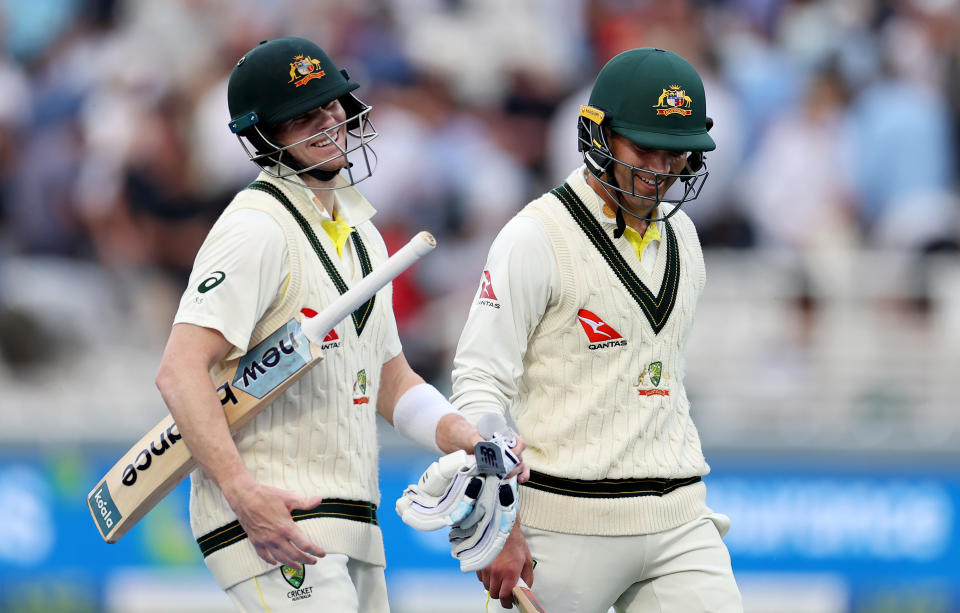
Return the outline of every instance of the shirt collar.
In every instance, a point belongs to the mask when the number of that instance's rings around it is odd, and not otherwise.
[[[334,210],[336,219],[348,226],[355,227],[371,219],[377,211],[356,188],[348,185],[348,180],[341,175],[336,175],[334,185],[339,188],[333,191],[335,198]],[[301,185],[306,199],[316,205],[318,215],[325,220],[334,220],[316,198],[316,192],[308,188],[298,176],[297,180]]]

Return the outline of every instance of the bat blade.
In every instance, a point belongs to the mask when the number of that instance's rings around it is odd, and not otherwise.
[[[88,495],[87,502],[101,536],[107,543],[115,543],[186,476],[196,466],[172,416],[168,415],[127,451]],[[241,357],[228,362],[212,376],[232,434],[244,427],[269,404],[322,359],[322,350],[304,335],[302,326],[303,316],[298,314]]]
[[[242,356],[228,362],[211,375],[232,433],[244,427],[279,395],[316,365],[322,358],[321,344],[325,335],[337,324],[436,245],[434,238],[428,232],[421,232],[389,259],[311,319],[299,313]],[[127,451],[88,494],[87,504],[101,537],[108,543],[115,543],[186,476],[196,466],[172,416],[168,415]]]
[[[513,602],[517,607],[520,613],[546,613],[544,609],[537,600],[529,588],[522,581],[512,589]]]

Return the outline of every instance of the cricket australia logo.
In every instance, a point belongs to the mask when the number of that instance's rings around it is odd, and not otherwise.
[[[353,387],[353,391],[354,397],[352,402],[356,405],[369,403],[369,398],[366,394],[367,384],[367,377],[365,369],[361,369],[357,374]]]
[[[652,107],[657,109],[657,115],[661,115],[666,116],[674,114],[679,114],[684,116],[688,116],[692,114],[692,100],[679,85],[671,85],[667,88],[663,89],[656,105]]]
[[[298,570],[283,564],[280,568],[283,577],[293,588],[300,588],[303,583],[305,576],[305,568],[302,568]]]
[[[323,77],[326,73],[322,69],[319,61],[308,56],[300,55],[296,55],[290,65],[290,81],[287,83],[294,83],[296,87],[300,87],[311,80]]]
[[[296,601],[308,598],[312,596],[312,587],[301,588],[304,582],[305,576],[305,567],[301,567],[299,570],[285,565],[281,565],[280,570],[285,581],[294,589],[285,594],[291,601]]]
[[[668,377],[663,372],[663,366],[661,361],[657,361],[649,364],[640,374],[635,385],[640,396],[669,396],[669,390],[667,384]],[[660,387],[662,381],[664,386]]]

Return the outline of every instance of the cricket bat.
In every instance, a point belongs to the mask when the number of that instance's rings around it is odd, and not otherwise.
[[[517,607],[520,613],[546,613],[544,609],[540,604],[532,593],[530,589],[522,579],[519,579],[518,584],[512,589],[513,602]]]
[[[409,243],[316,315],[308,318],[299,313],[242,356],[226,363],[211,375],[232,433],[239,430],[322,359],[321,343],[329,331],[415,262],[437,246],[434,237],[427,232],[420,232]],[[186,476],[194,469],[195,463],[172,417],[168,415],[123,455],[87,496],[87,504],[101,537],[108,543],[115,543]]]

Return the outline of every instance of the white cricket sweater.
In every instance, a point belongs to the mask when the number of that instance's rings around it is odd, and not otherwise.
[[[484,279],[462,335],[455,362],[453,403],[471,419],[490,410],[504,411],[507,406],[527,447],[523,457],[534,471],[562,478],[595,481],[618,479],[683,479],[708,474],[683,384],[685,345],[706,273],[694,225],[682,211],[657,226],[663,239],[655,253],[651,272],[644,269],[628,241],[610,237],[616,221],[602,214],[602,202],[585,180],[582,166],[561,187],[529,204],[510,224],[535,221],[541,232],[503,232],[491,248]],[[523,486],[518,513],[523,524],[546,530],[595,535],[642,534],[666,530],[691,520],[705,511],[705,486],[700,481],[660,496],[595,498],[571,496]],[[612,266],[587,235],[591,228],[606,237]],[[569,212],[563,201],[580,211],[579,218]]]
[[[233,438],[246,465],[257,482],[302,494],[379,505],[376,403],[381,365],[401,352],[392,307],[392,285],[388,285],[376,295],[372,311],[365,314],[361,331],[350,316],[334,328],[336,338],[323,343],[324,358],[314,369],[286,391]],[[226,359],[237,357],[261,341],[303,307],[320,310],[340,294],[300,225],[272,194],[247,189],[239,193],[221,216],[221,222],[237,211],[251,208],[268,214],[283,231],[286,254],[279,285],[285,287],[257,323],[246,348],[235,349]],[[386,563],[378,525],[328,514],[298,521],[298,526],[328,552],[342,553],[378,566]],[[191,522],[195,538],[216,534],[237,519],[216,484],[200,468],[192,473]],[[258,178],[285,195],[313,230],[319,244],[345,284],[350,287],[362,278],[362,264],[340,261],[334,245],[321,225],[323,214],[309,199],[305,190],[274,179],[262,172]],[[206,556],[205,562],[223,589],[273,568],[258,556],[247,538],[241,538]],[[373,209],[353,187],[337,191],[338,211],[348,224],[355,225],[370,263],[375,267],[387,259],[386,245],[369,219]],[[348,240],[342,259],[361,260],[353,240]],[[192,280],[181,304],[189,303],[196,284]],[[203,325],[214,327],[207,319]]]

